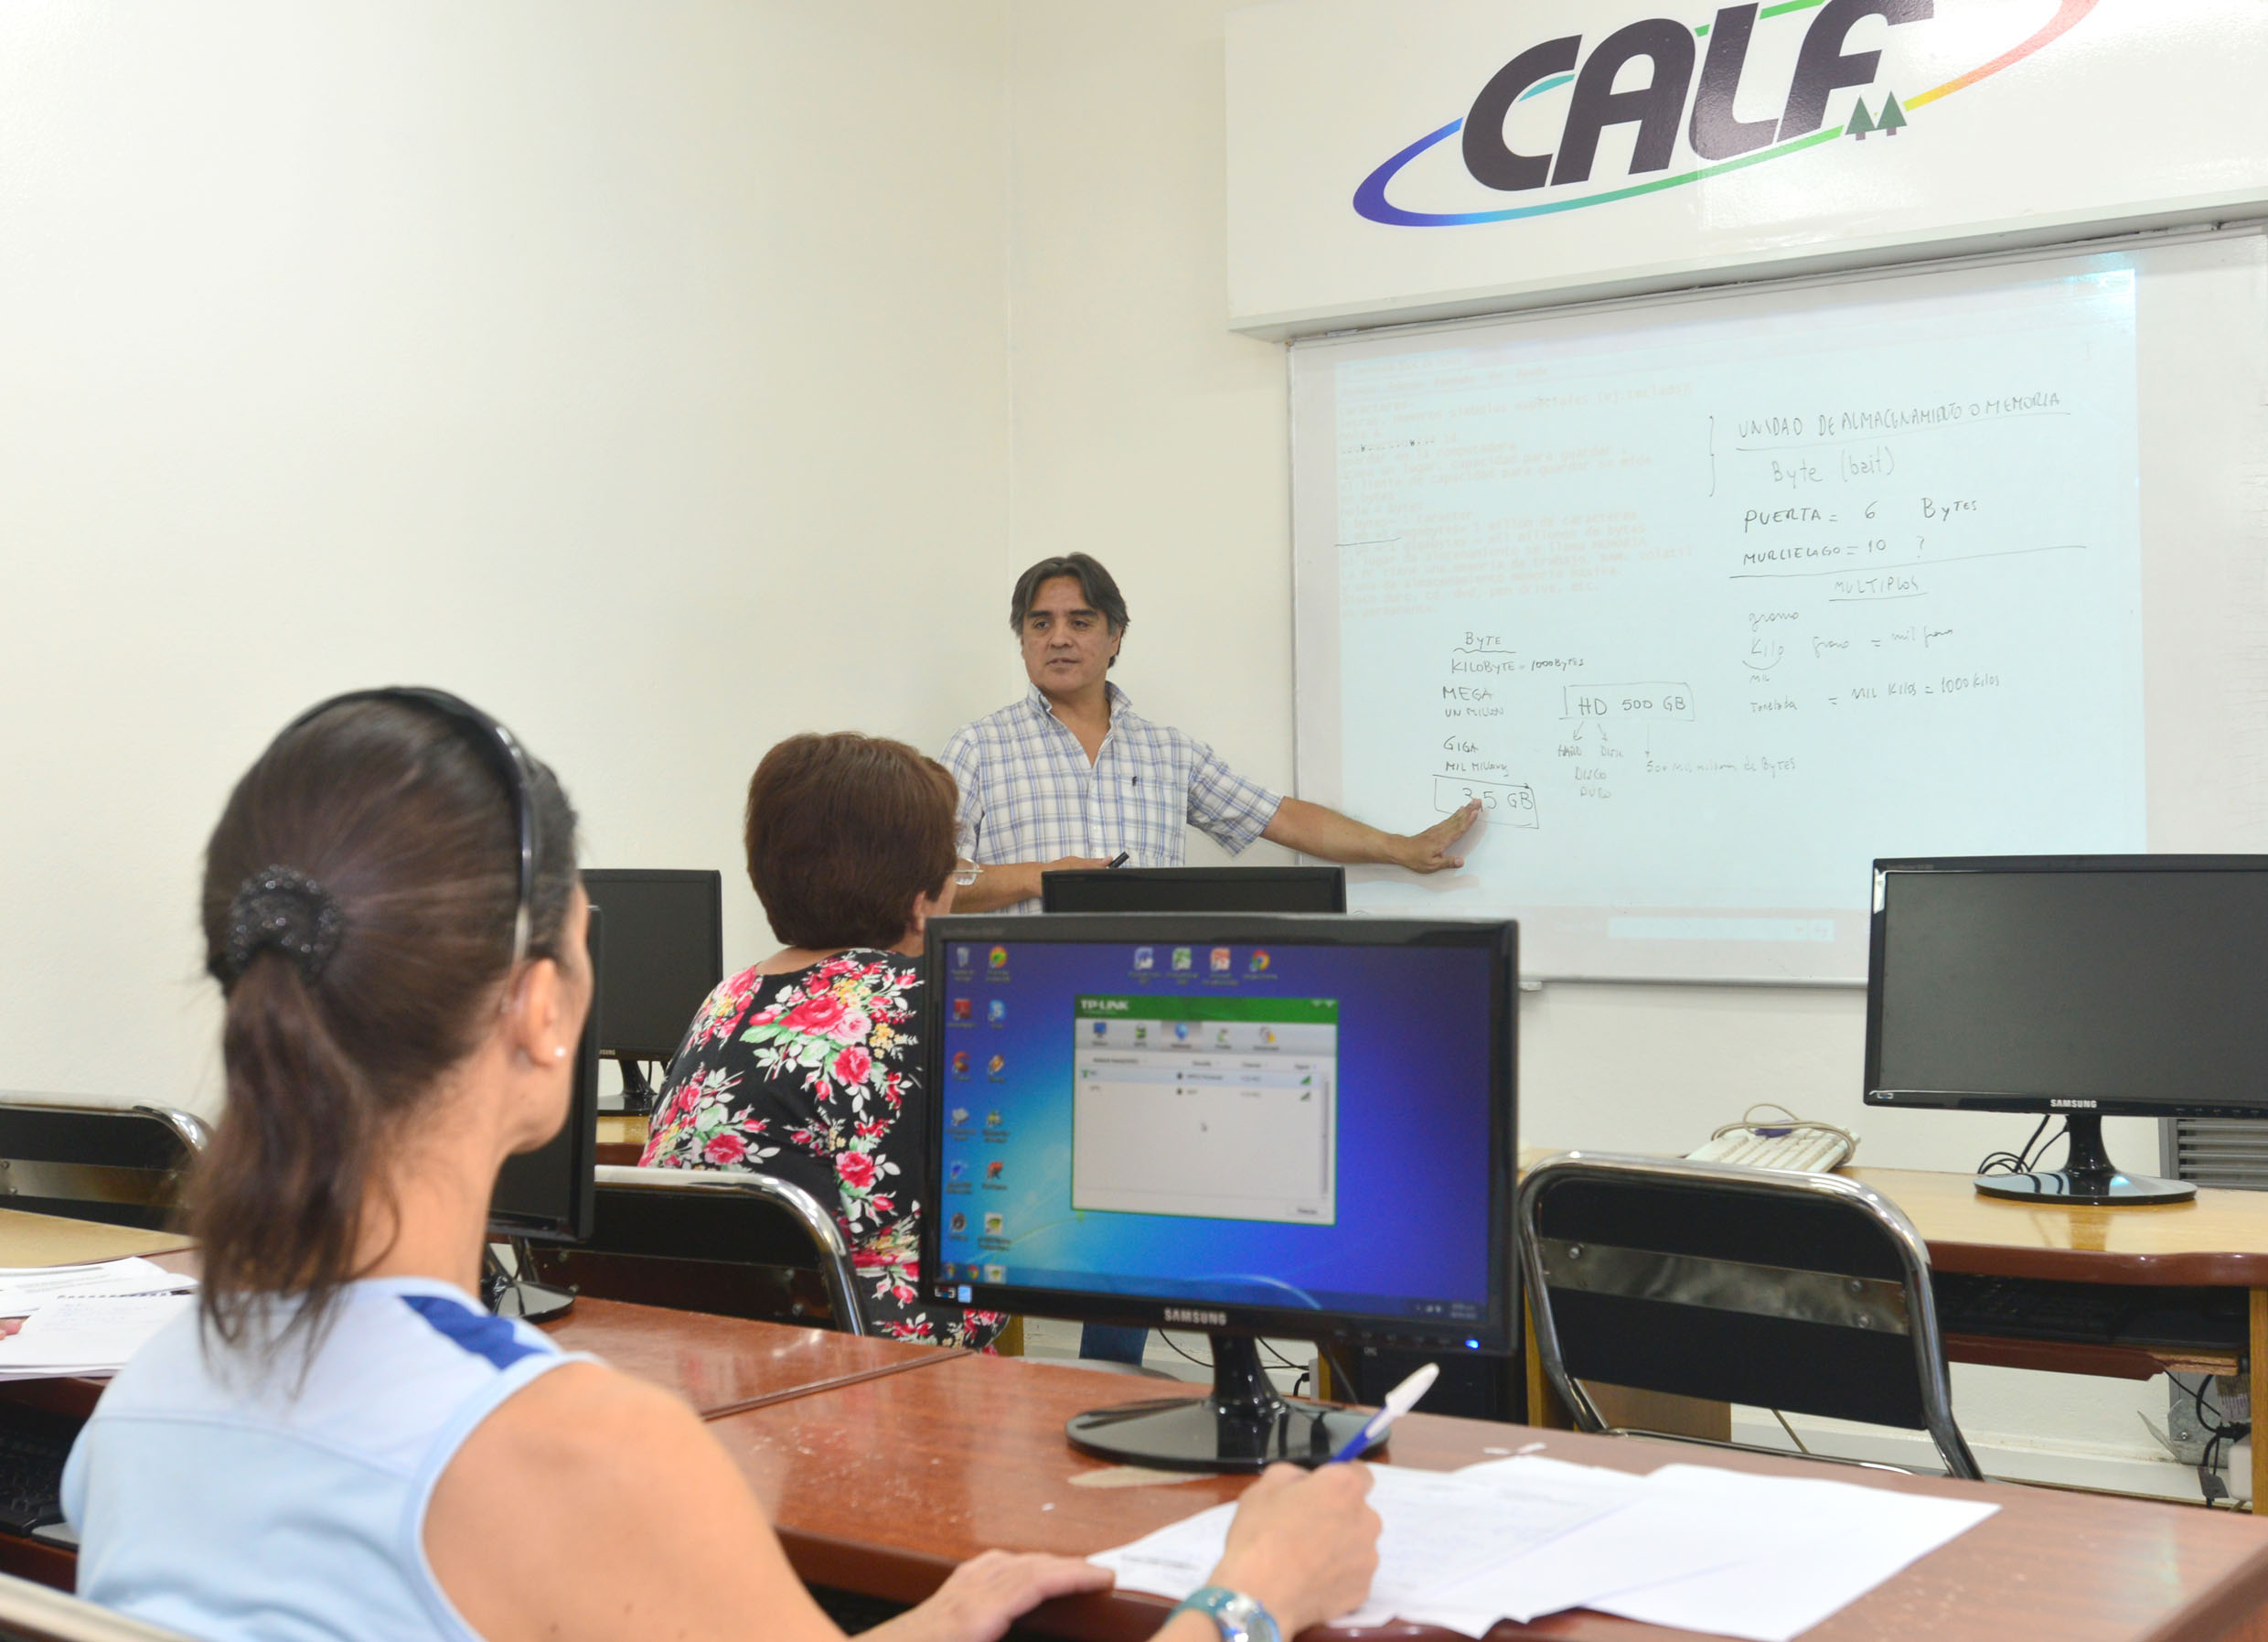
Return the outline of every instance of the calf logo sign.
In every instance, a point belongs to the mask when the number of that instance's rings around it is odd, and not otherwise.
[[[1878,83],[1883,51],[1850,48],[1851,31],[1865,18],[1881,18],[1891,29],[1925,27],[1935,17],[1937,0],[1784,0],[1727,5],[1697,26],[1655,16],[1631,22],[1589,45],[1583,35],[1567,35],[1532,45],[1492,71],[1466,113],[1412,143],[1372,171],[1354,192],[1353,209],[1368,221],[1401,228],[1444,228],[1506,221],[1610,203],[1687,184],[1841,139],[1897,138],[1915,113],[2030,57],[2087,18],[2100,0],[2061,0],[2054,16],[2036,33],[1972,70],[1910,95]],[[1460,134],[1463,167],[1472,180],[1498,193],[1529,197],[1502,209],[1449,212],[1404,209],[1387,199],[1388,185],[1418,156]],[[1769,91],[1750,70],[1750,46],[1760,22],[1810,11],[1779,113],[1744,119],[1735,113],[1736,94],[1753,111]],[[1507,140],[1505,126],[1514,106],[1569,88],[1554,147],[1523,152]],[[1598,176],[1601,135],[1611,127],[1636,126],[1627,177]],[[1847,87],[1859,89],[1854,111],[1842,125],[1825,124],[1829,98]]]

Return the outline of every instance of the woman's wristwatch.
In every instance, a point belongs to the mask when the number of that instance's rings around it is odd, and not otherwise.
[[[1194,1592],[1168,1615],[1168,1621],[1184,1610],[1203,1613],[1213,1620],[1224,1642],[1284,1642],[1278,1623],[1266,1608],[1254,1598],[1218,1585],[1207,1585]]]

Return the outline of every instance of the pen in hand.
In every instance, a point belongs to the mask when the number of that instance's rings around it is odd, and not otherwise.
[[[1332,1465],[1359,1457],[1373,1443],[1384,1436],[1391,1425],[1418,1403],[1438,1378],[1439,1365],[1428,1362],[1388,1392],[1380,1410],[1330,1459]]]
[[[1114,869],[1123,866],[1130,858],[1130,851],[1122,850],[1112,859],[1107,864],[1107,869]]]

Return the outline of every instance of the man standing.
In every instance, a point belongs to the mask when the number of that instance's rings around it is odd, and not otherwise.
[[[959,848],[984,871],[957,896],[956,911],[1036,911],[1044,870],[1107,866],[1120,851],[1137,866],[1178,866],[1185,858],[1184,825],[1195,825],[1234,854],[1259,837],[1331,862],[1389,864],[1424,874],[1461,866],[1462,857],[1449,853],[1480,815],[1477,801],[1415,836],[1386,833],[1320,805],[1276,794],[1236,773],[1208,747],[1178,729],[1142,719],[1107,674],[1117,657],[1129,617],[1110,574],[1088,554],[1043,559],[1018,578],[1011,613],[1032,687],[1023,700],[957,730],[941,757],[959,785]]]

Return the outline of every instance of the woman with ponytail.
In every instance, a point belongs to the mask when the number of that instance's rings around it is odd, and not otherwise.
[[[73,1451],[63,1483],[66,1510],[81,1537],[81,1594],[192,1636],[398,1639],[840,1637],[795,1576],[741,1475],[690,1407],[482,1308],[474,1300],[492,1188],[504,1159],[544,1143],[562,1124],[591,982],[572,811],[555,779],[500,724],[441,692],[391,689],[334,699],[289,725],[237,785],[208,848],[202,903],[209,968],[224,992],[227,1110],[193,1187],[205,1276],[200,1309],[154,1339],[112,1382]],[[1358,1604],[1376,1560],[1363,1466],[1267,1474],[1246,1496],[1214,1579],[1268,1609],[1286,1636]],[[930,1600],[869,1633],[886,1642],[990,1642],[1039,1600],[1108,1584],[1107,1572],[1075,1560],[991,1552],[961,1566]],[[1212,1642],[1214,1625],[1194,1610],[1169,1620],[1163,1642]]]

